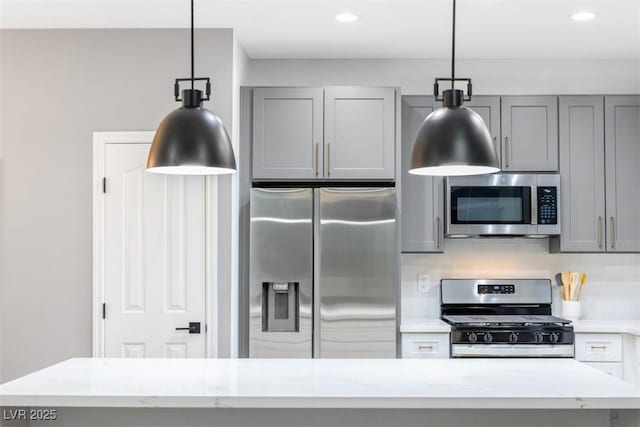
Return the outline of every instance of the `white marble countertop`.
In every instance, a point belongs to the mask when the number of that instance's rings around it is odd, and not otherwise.
[[[0,386],[0,406],[105,407],[264,408],[496,408],[505,409],[524,408],[607,409],[640,408],[640,388],[630,385],[571,359],[354,359],[350,360],[330,359],[303,360],[265,359],[71,359]]]
[[[400,333],[449,333],[451,329],[449,324],[439,319],[409,319],[402,321],[400,328]]]
[[[573,321],[574,331],[578,333],[625,333],[640,336],[640,320],[610,319],[580,319],[582,320]]]

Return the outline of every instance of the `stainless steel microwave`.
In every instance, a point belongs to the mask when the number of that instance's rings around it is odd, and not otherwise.
[[[449,177],[446,181],[446,212],[447,220],[446,233],[448,237],[491,236],[525,236],[540,237],[560,234],[560,174],[492,174],[487,175],[456,177]]]

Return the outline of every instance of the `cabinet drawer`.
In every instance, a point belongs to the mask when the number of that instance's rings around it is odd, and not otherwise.
[[[622,362],[622,336],[609,334],[576,334],[575,339],[575,358],[580,361],[593,362]]]
[[[623,364],[614,362],[585,362],[585,364],[601,371],[611,376],[618,378],[622,380],[624,379],[623,371]]]
[[[402,358],[449,358],[449,334],[443,333],[437,334],[402,334]]]

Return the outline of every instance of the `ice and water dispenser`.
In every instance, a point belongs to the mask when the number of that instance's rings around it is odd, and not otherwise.
[[[263,282],[262,315],[262,328],[263,332],[298,332],[299,328],[299,282]]]

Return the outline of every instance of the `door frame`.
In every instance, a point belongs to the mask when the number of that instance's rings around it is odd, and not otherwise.
[[[106,240],[105,225],[105,200],[103,190],[105,151],[107,144],[129,144],[152,143],[155,131],[110,131],[108,132],[93,132],[93,175],[92,180],[93,212],[92,268],[92,357],[104,357],[105,345],[105,325],[102,316],[102,308],[104,301],[105,290],[104,275],[105,261],[104,257]],[[217,280],[217,216],[216,212],[217,200],[217,182],[214,176],[206,176],[205,181],[205,292],[205,354],[207,358],[217,357],[218,353],[217,343],[215,339],[215,332],[218,328],[216,314],[218,285]]]

